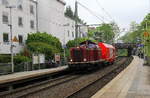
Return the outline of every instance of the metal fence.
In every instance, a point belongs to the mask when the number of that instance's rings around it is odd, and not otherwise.
[[[11,64],[9,63],[0,63],[0,75],[7,74],[11,73]]]
[[[62,62],[59,64],[54,63],[46,61],[46,63],[40,64],[32,64],[32,62],[24,62],[19,64],[15,64],[14,68],[15,66],[14,71],[16,72],[20,72],[29,71],[43,69],[52,68],[56,67],[61,66],[65,63],[63,62]],[[8,74],[11,73],[11,63],[0,63],[0,75]]]

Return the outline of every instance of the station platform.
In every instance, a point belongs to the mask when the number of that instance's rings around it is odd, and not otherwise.
[[[131,64],[123,71],[116,77],[105,86],[99,91],[94,95],[93,94],[92,98],[150,98],[150,66],[145,66],[143,65],[144,61],[141,59],[135,56]]]
[[[32,78],[44,75],[53,73],[57,72],[62,71],[68,68],[68,66],[64,66],[62,67],[53,68],[49,69],[45,69],[33,71],[20,72],[7,75],[4,75],[0,76],[0,85],[3,84],[17,81],[26,79],[31,78]]]

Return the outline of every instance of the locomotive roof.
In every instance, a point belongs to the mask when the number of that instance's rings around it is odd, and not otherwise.
[[[86,41],[85,41],[81,43],[80,44],[80,45],[87,44],[92,44],[96,45],[97,44],[91,41],[92,40],[88,40]]]
[[[113,48],[114,50],[114,47],[112,45],[100,42],[100,44],[101,44],[107,48]]]

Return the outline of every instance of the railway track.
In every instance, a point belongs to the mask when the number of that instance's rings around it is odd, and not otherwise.
[[[69,75],[62,76],[55,79],[52,79],[35,84],[34,84],[21,88],[11,91],[2,93],[0,94],[0,98],[66,98],[64,97],[73,98],[79,98],[76,96],[83,96],[83,98],[89,98],[84,96],[86,95],[80,92],[87,92],[91,90],[87,89],[92,85],[96,83],[97,84],[98,82],[96,81],[101,81],[101,80],[105,81],[102,83],[106,83],[108,82],[104,80],[109,80],[113,78],[111,75],[111,73],[116,73],[115,68],[117,71],[117,69],[120,65],[125,63],[127,60],[127,58],[118,58],[115,64],[110,66],[105,67],[104,69],[100,69],[95,72],[92,72],[87,74],[83,74],[77,73],[79,74],[73,73]],[[107,75],[110,79],[106,79]],[[87,96],[89,96],[93,93],[91,93]],[[109,77],[110,75],[111,77],[111,78]],[[116,65],[118,66],[113,66]],[[101,86],[103,86],[102,84]]]
[[[110,81],[117,75],[125,68],[126,68],[129,63],[131,62],[132,58],[131,58],[129,59],[125,62],[125,63],[120,66],[122,67],[117,67],[112,70],[108,71],[107,73],[91,83],[87,85],[79,90],[75,91],[71,94],[68,96],[66,97],[69,98],[89,98],[93,96],[91,95],[93,95],[100,89]]]
[[[22,88],[15,89],[12,91],[8,91],[0,93],[0,98],[21,98],[27,95],[31,95],[30,94],[38,92],[44,89],[51,88],[53,87],[61,84],[72,80],[77,78],[81,76],[77,75],[72,75],[76,73],[72,73],[68,75],[61,76],[55,79],[56,78],[48,80],[33,84],[27,86]]]

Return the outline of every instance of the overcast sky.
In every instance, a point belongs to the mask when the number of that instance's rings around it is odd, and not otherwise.
[[[99,17],[102,16],[104,17],[104,21],[106,22],[111,21],[111,20],[108,15],[103,12],[103,11],[99,6],[101,5],[112,17],[118,25],[122,28],[129,28],[131,21],[137,21],[135,22],[140,23],[143,19],[146,14],[150,11],[150,0],[78,0],[80,3],[86,6],[97,14]],[[79,7],[79,16],[89,24],[101,23],[101,21],[94,16],[90,14],[87,10],[80,6]],[[65,0],[67,3],[67,5],[71,5],[71,6],[74,10],[74,4],[75,0]]]

